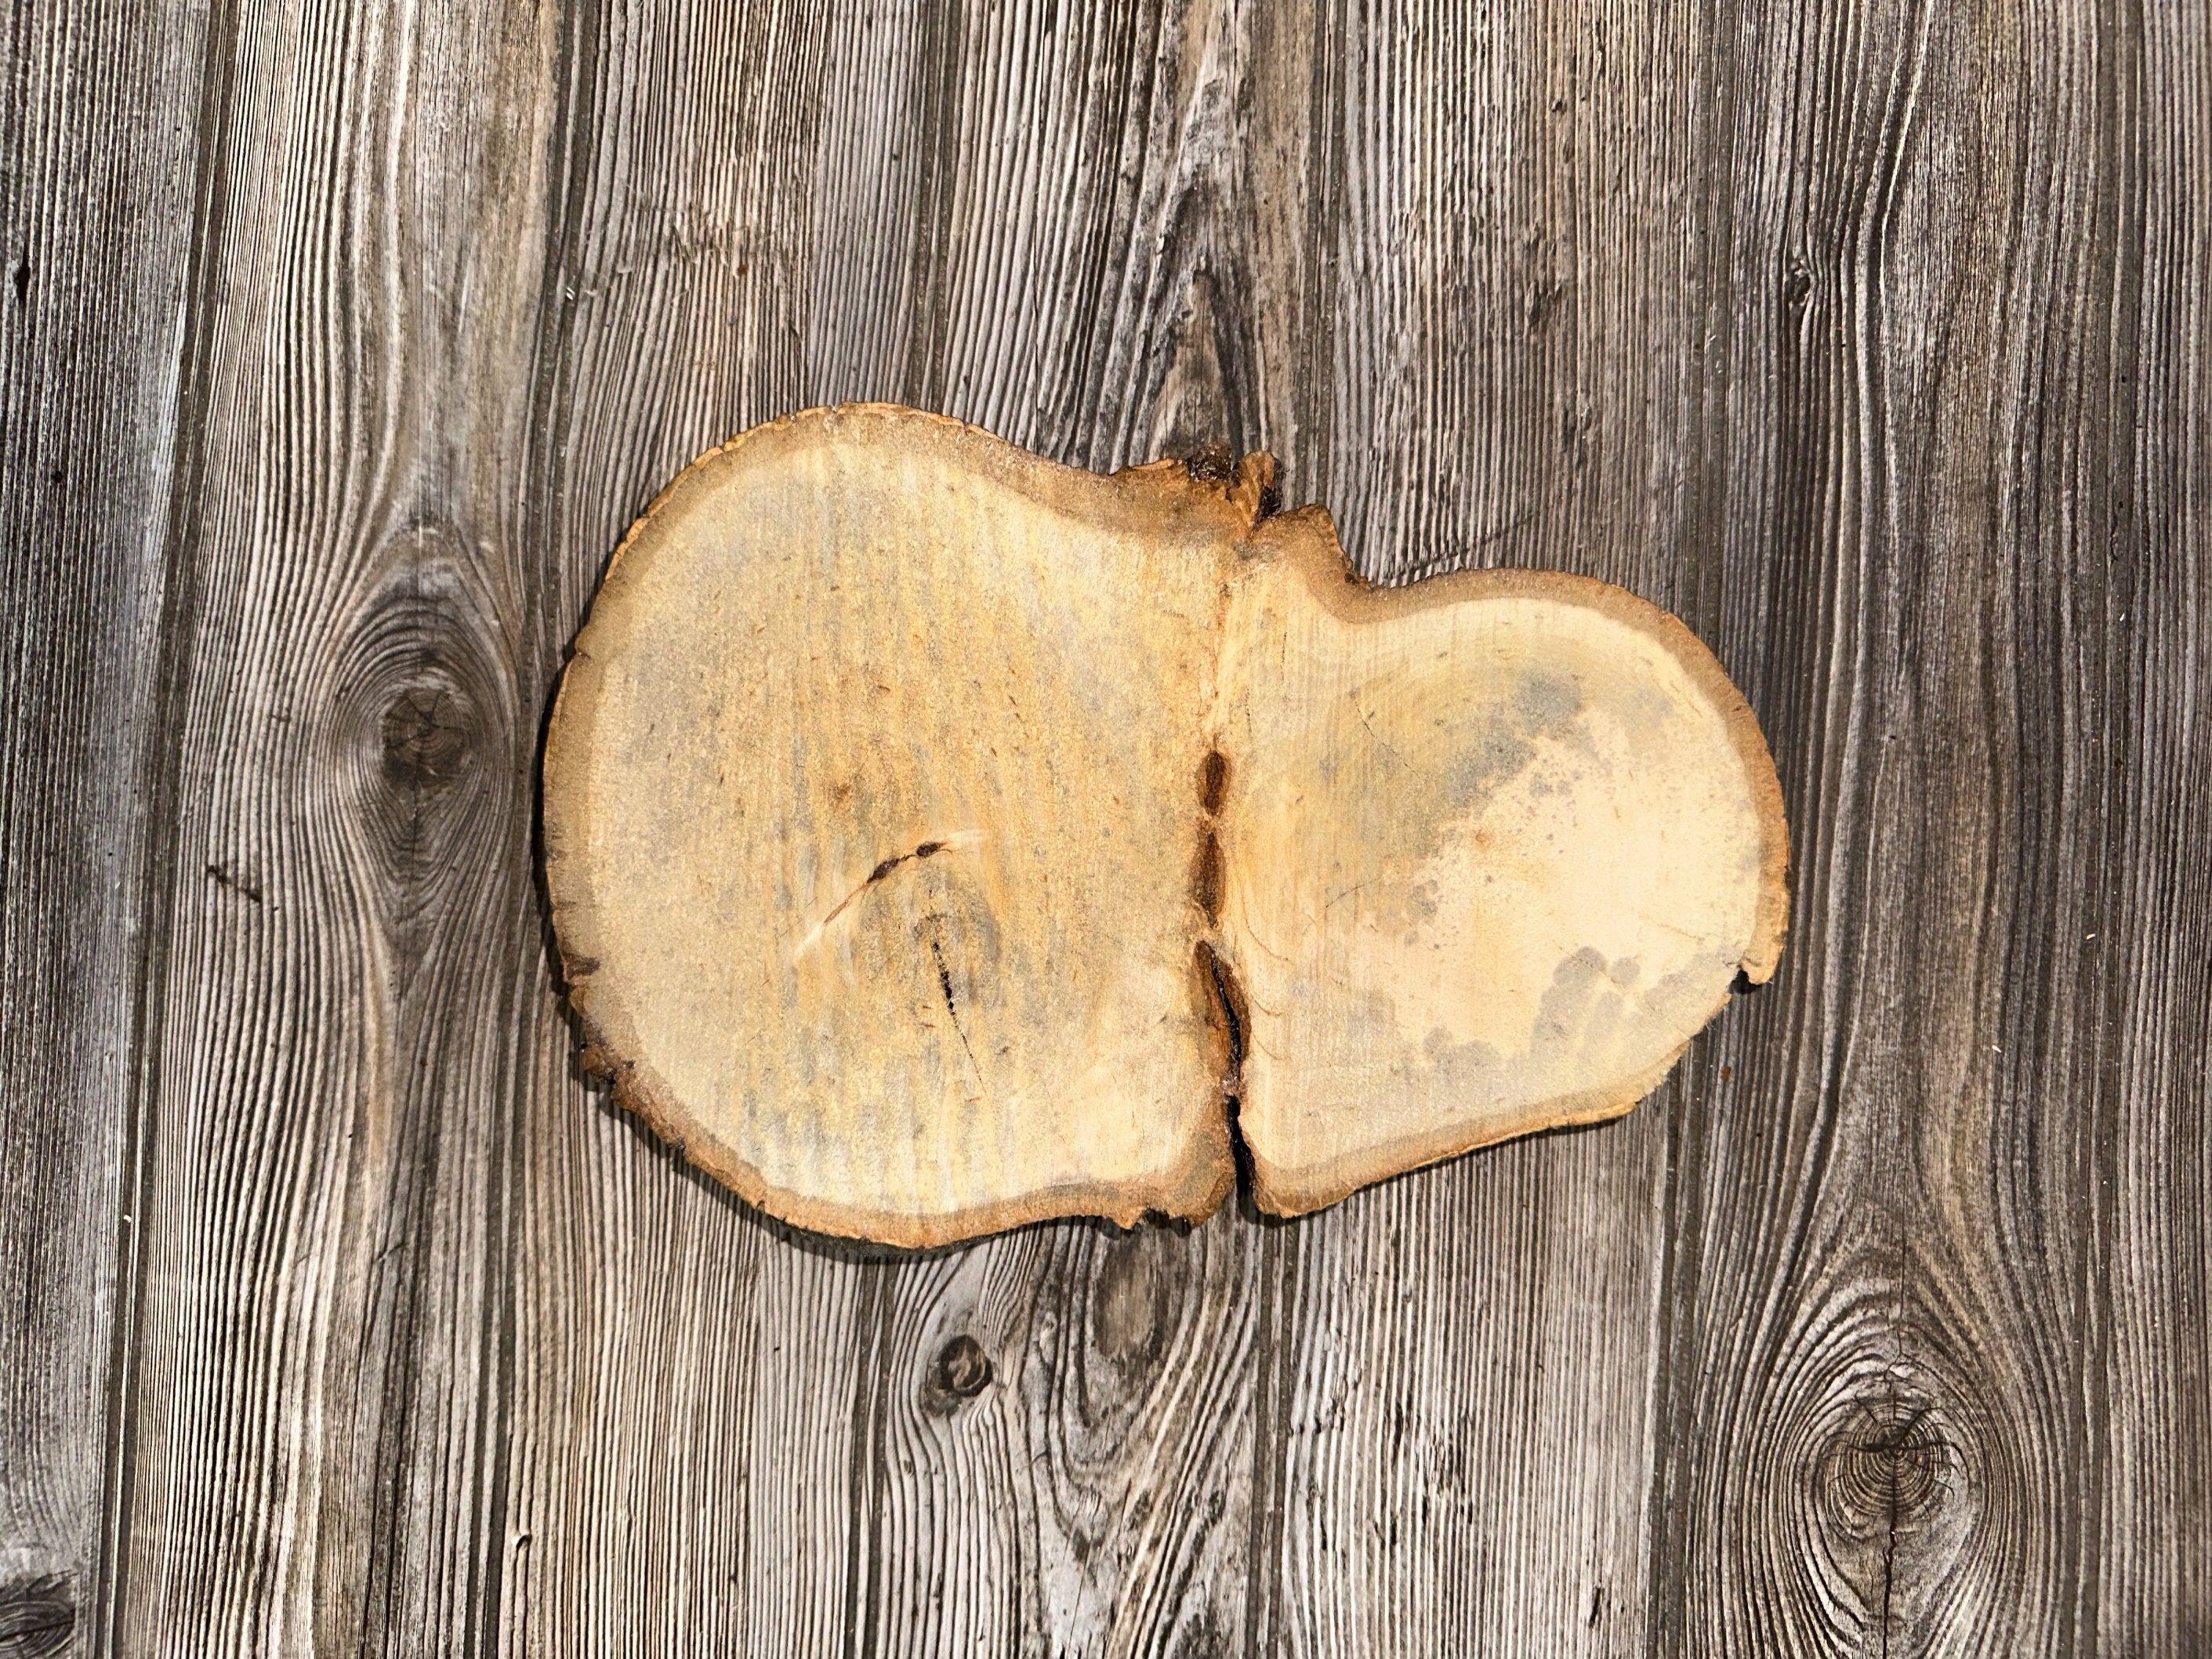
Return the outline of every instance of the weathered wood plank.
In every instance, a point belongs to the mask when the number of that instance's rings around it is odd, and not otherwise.
[[[1290,495],[1325,500],[1355,561],[1375,576],[1401,579],[1469,564],[1531,564],[1603,576],[1686,612],[1729,658],[1707,551],[1690,532],[1700,298],[1684,277],[1695,258],[1691,131],[1698,36],[1639,8],[1593,3],[1486,12],[1418,7],[1323,7],[1302,55],[1308,82],[1269,88],[1301,113],[1257,118],[1304,142],[1284,146],[1267,184],[1304,183],[1297,257],[1271,308],[1304,364],[1271,434],[1294,459]],[[1281,1321],[1262,1395],[1276,1401],[1256,1555],[1269,1577],[1251,1627],[1254,1652],[1634,1653],[1645,1644],[1646,1547],[1666,1095],[1625,1123],[1511,1146],[1392,1182],[1285,1232]],[[1741,1040],[1740,1007],[1717,1040]]]
[[[516,1404],[518,1527],[532,1539],[508,1630],[552,1652],[584,1628],[608,1651],[678,1626],[689,1641],[811,1651],[1161,1650],[1177,1638],[1232,1640],[1243,1577],[1218,1568],[1242,1536],[1244,1470],[1237,1325],[1248,1265],[1237,1224],[1116,1238],[1080,1224],[1036,1230],[927,1259],[874,1258],[765,1229],[726,1195],[672,1176],[665,1155],[550,1074],[529,1134],[528,1215],[596,1216],[586,1246],[532,1252],[521,1321],[532,1364]],[[849,7],[810,17],[778,10],[592,15],[580,33],[562,289],[582,297],[550,337],[544,507],[551,539],[574,560],[558,587],[573,619],[623,522],[684,459],[732,430],[789,408],[860,396],[935,404],[1070,459],[1103,466],[1225,434],[1228,415],[1195,279],[1204,233],[1179,234],[1226,152],[1210,10],[1171,29],[1146,8],[952,9]],[[747,65],[807,65],[763,103]],[[730,1334],[669,1361],[670,1344],[702,1328]],[[705,1462],[670,1447],[672,1424],[713,1450]]]
[[[2083,1651],[2157,1653],[2212,1649],[2212,889],[2202,850],[2212,836],[2212,451],[2203,434],[2212,377],[2212,14],[2186,7],[2142,10],[2139,39],[2121,32],[2110,55],[2122,201],[2113,229],[2123,268],[2101,395],[2116,405],[2103,448],[2076,463],[2091,478],[2106,467],[2111,527],[2130,557],[2110,559],[2102,648],[2077,672],[2081,703],[2115,712],[2103,774],[2080,811],[2105,820],[2084,908],[2084,998],[2102,1003],[2095,1044],[2075,1066],[2102,1111],[2097,1192],[2108,1276],[2087,1288],[2086,1323],[2103,1350],[2100,1406],[2111,1432],[2095,1462],[2099,1513],[2087,1534],[2076,1640]],[[2079,562],[2094,574],[2108,556],[2103,525],[2092,519],[2081,532]]]
[[[501,1651],[520,1654],[839,1650],[845,1626],[854,1514],[851,1437],[857,1400],[873,1382],[861,1344],[884,1270],[767,1222],[696,1176],[576,1078],[573,1037],[533,949],[538,991],[522,1014],[532,1063],[516,1099],[515,1384],[507,1453],[509,1563],[498,1610]],[[749,424],[807,402],[812,188],[834,21],[828,13],[743,2],[725,6],[580,4],[566,12],[557,65],[553,201],[532,389],[528,538],[542,568],[526,697],[542,719],[568,642],[621,531],[695,453]],[[869,314],[885,297],[872,290],[840,301],[839,315]]]
[[[0,1652],[88,1654],[100,1644],[106,1486],[117,1470],[111,1395],[130,1324],[134,1116],[142,1098],[138,1035],[149,950],[161,932],[150,878],[172,805],[155,782],[164,735],[161,635],[180,401],[190,398],[184,312],[190,275],[200,21],[184,8],[23,8],[9,15],[0,101],[0,255],[8,281],[0,299]]]
[[[1714,538],[1759,606],[1740,664],[1775,744],[1798,832],[1797,925],[1766,1041],[1736,1058],[1732,1087],[1691,1095],[1675,1153],[1654,1621],[1662,1652],[2022,1653],[2156,1650],[2136,1571],[2154,1573],[2167,1632],[2201,1626],[2203,1599],[2170,1553],[2099,1536],[2116,1415],[2142,1424],[2159,1394],[2185,1397],[2191,1346],[2154,1341],[2124,1395],[2109,1369],[2114,1296],[2156,1232],[2117,1212],[2113,1167],[2136,1122],[2158,1123],[2179,1201],[2201,1191],[2203,1031],[2168,1027],[2124,1070],[2113,1063],[2117,1012],[2160,1022],[2203,1005],[2168,969],[2138,1001],[2107,977],[2162,947],[2143,926],[2175,897],[2144,866],[2126,900],[2097,874],[2132,843],[2128,759],[2146,736],[2170,765],[2203,739],[2148,713],[2203,671],[2140,679],[2144,587],[2203,574],[2130,496],[2169,487],[2180,450],[2136,390],[2188,384],[2199,344],[2141,329],[2146,189],[2203,190],[2203,164],[2144,148],[2140,20],[2075,8],[1940,6],[1765,14],[1715,43],[1711,149],[1736,158],[1725,240],[1715,241],[1712,328],[1725,392],[1703,441],[1716,461]],[[2202,1467],[2176,1461],[2154,1475],[2164,1499],[2202,1504]],[[2175,1062],[2197,1069],[2192,1097],[2163,1074]],[[2167,910],[2185,938],[2202,899]],[[2160,1297],[2136,1285],[2137,1329]]]
[[[535,632],[538,589],[514,521],[530,352],[544,145],[534,122],[550,42],[536,18],[303,5],[219,18],[204,73],[222,91],[207,137],[206,284],[194,316],[207,341],[194,495],[181,514],[180,739],[171,764],[178,817],[148,1146],[116,1646],[126,1652],[464,1651],[480,1644],[498,1592],[499,1463],[508,1379],[502,1198],[520,1016],[538,1000],[528,809],[536,724],[516,696],[521,643]]]

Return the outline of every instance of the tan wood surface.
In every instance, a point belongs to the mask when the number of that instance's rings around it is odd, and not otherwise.
[[[1718,1008],[1771,976],[1786,927],[1787,837],[1778,775],[1753,715],[1717,663],[1680,622],[1620,587],[1559,572],[1468,570],[1392,588],[1362,583],[1321,507],[1273,514],[1273,458],[1164,459],[1102,475],[1048,461],[941,415],[852,402],[774,418],[706,453],[661,491],[617,547],[572,647],[545,726],[539,817],[545,897],[585,1069],[687,1160],[775,1218],[817,1232],[920,1249],[1062,1217],[1204,1223],[1235,1188],[1240,1160],[1260,1212],[1307,1214],[1358,1188],[1517,1134],[1615,1116],[1651,1091]]]
[[[2212,22],[2197,4],[1427,5],[679,3],[45,3],[9,14],[0,244],[0,1654],[2185,1654],[2212,1644]],[[839,1247],[768,1222],[679,1163],[578,1077],[536,879],[533,776],[562,653],[620,532],[687,459],[762,417],[854,397],[932,407],[1093,470],[1219,441],[1282,457],[1285,501],[1322,501],[1370,576],[1514,564],[1602,577],[1682,615],[1743,689],[1774,749],[1794,836],[1792,936],[1775,980],[1698,1042],[1654,1102],[1621,1121],[1484,1151],[1284,1224],[1232,1206],[1193,1231],[1057,1223],[917,1258]]]

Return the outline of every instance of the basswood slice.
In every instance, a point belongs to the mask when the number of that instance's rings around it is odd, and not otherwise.
[[[635,526],[610,568],[562,684],[546,744],[544,814],[547,879],[572,1005],[620,1100],[748,1200],[800,1225],[906,1245],[939,1243],[1059,1214],[1205,1216],[1233,1187],[1232,1109],[1249,1148],[1255,1201],[1282,1213],[1326,1205],[1362,1183],[1508,1135],[1620,1111],[1650,1090],[1741,975],[1768,975],[1784,930],[1785,836],[1773,768],[1750,714],[1710,653],[1674,619],[1620,590],[1565,575],[1479,572],[1384,592],[1352,580],[1325,513],[1263,515],[1268,458],[1200,472],[1168,462],[1103,477],[1048,464],[954,422],[885,406],[845,406],[762,426],[693,464]]]
[[[546,745],[544,814],[547,878],[573,1005],[622,1101],[748,1200],[801,1225],[906,1244],[930,1243],[1058,1214],[1207,1213],[1234,1181],[1221,1085],[1227,1051],[1193,954],[1204,925],[1190,896],[1204,731],[1227,570],[1257,508],[1257,490],[1194,483],[1179,465],[1103,478],[1043,463],[953,422],[861,407],[802,416],[755,429],[687,469],[632,532],[611,564],[563,680]]]
[[[1650,1091],[1743,977],[1759,983],[1773,972],[1786,919],[1786,842],[1778,782],[1754,719],[1714,659],[1678,620],[1617,587],[1554,572],[1484,571],[1447,575],[1400,592],[1351,584],[1326,514],[1310,509],[1261,524],[1227,614],[1217,722],[1229,763],[1220,831],[1225,896],[1220,949],[1243,982],[1246,1040],[1240,1118],[1261,1207],[1293,1214],[1334,1202],[1358,1186],[1507,1136],[1619,1114]]]

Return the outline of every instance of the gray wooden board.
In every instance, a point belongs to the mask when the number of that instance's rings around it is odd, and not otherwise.
[[[179,5],[17,9],[9,16],[0,94],[0,1654],[72,1651],[100,1642],[114,1551],[110,1503],[128,1455],[118,1382],[129,1366],[138,1226],[137,1128],[147,1103],[149,1020],[158,1020],[163,921],[179,807],[163,767],[179,654],[165,644],[176,572],[191,556],[174,535],[173,503],[191,459],[179,417],[204,337],[195,299],[195,147],[204,131],[199,74],[204,24]]]
[[[1644,5],[786,4],[775,0],[118,7],[21,5],[7,33],[0,740],[0,1654],[2166,1654],[2212,1649],[2212,27],[2203,7]],[[1324,501],[1370,574],[1513,562],[1599,574],[1682,613],[1744,686],[1775,749],[1795,832],[1795,930],[1774,984],[1734,1006],[1637,1114],[1407,1176],[1293,1224],[1232,1208],[1197,1229],[1062,1224],[912,1257],[794,1234],[701,1180],[578,1078],[534,873],[535,753],[562,652],[623,525],[693,453],[782,410],[862,396],[944,409],[1059,459],[1103,469],[1221,439],[1283,458],[1289,499]]]

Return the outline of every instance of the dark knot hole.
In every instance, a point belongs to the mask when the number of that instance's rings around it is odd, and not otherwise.
[[[994,1369],[988,1353],[973,1336],[963,1333],[949,1340],[937,1354],[931,1369],[931,1383],[937,1392],[951,1400],[969,1400],[981,1394],[993,1381]]]
[[[447,687],[434,684],[413,686],[403,690],[386,708],[380,723],[380,742],[385,774],[395,783],[416,787],[434,786],[452,781],[464,768],[472,738],[471,711]]]

